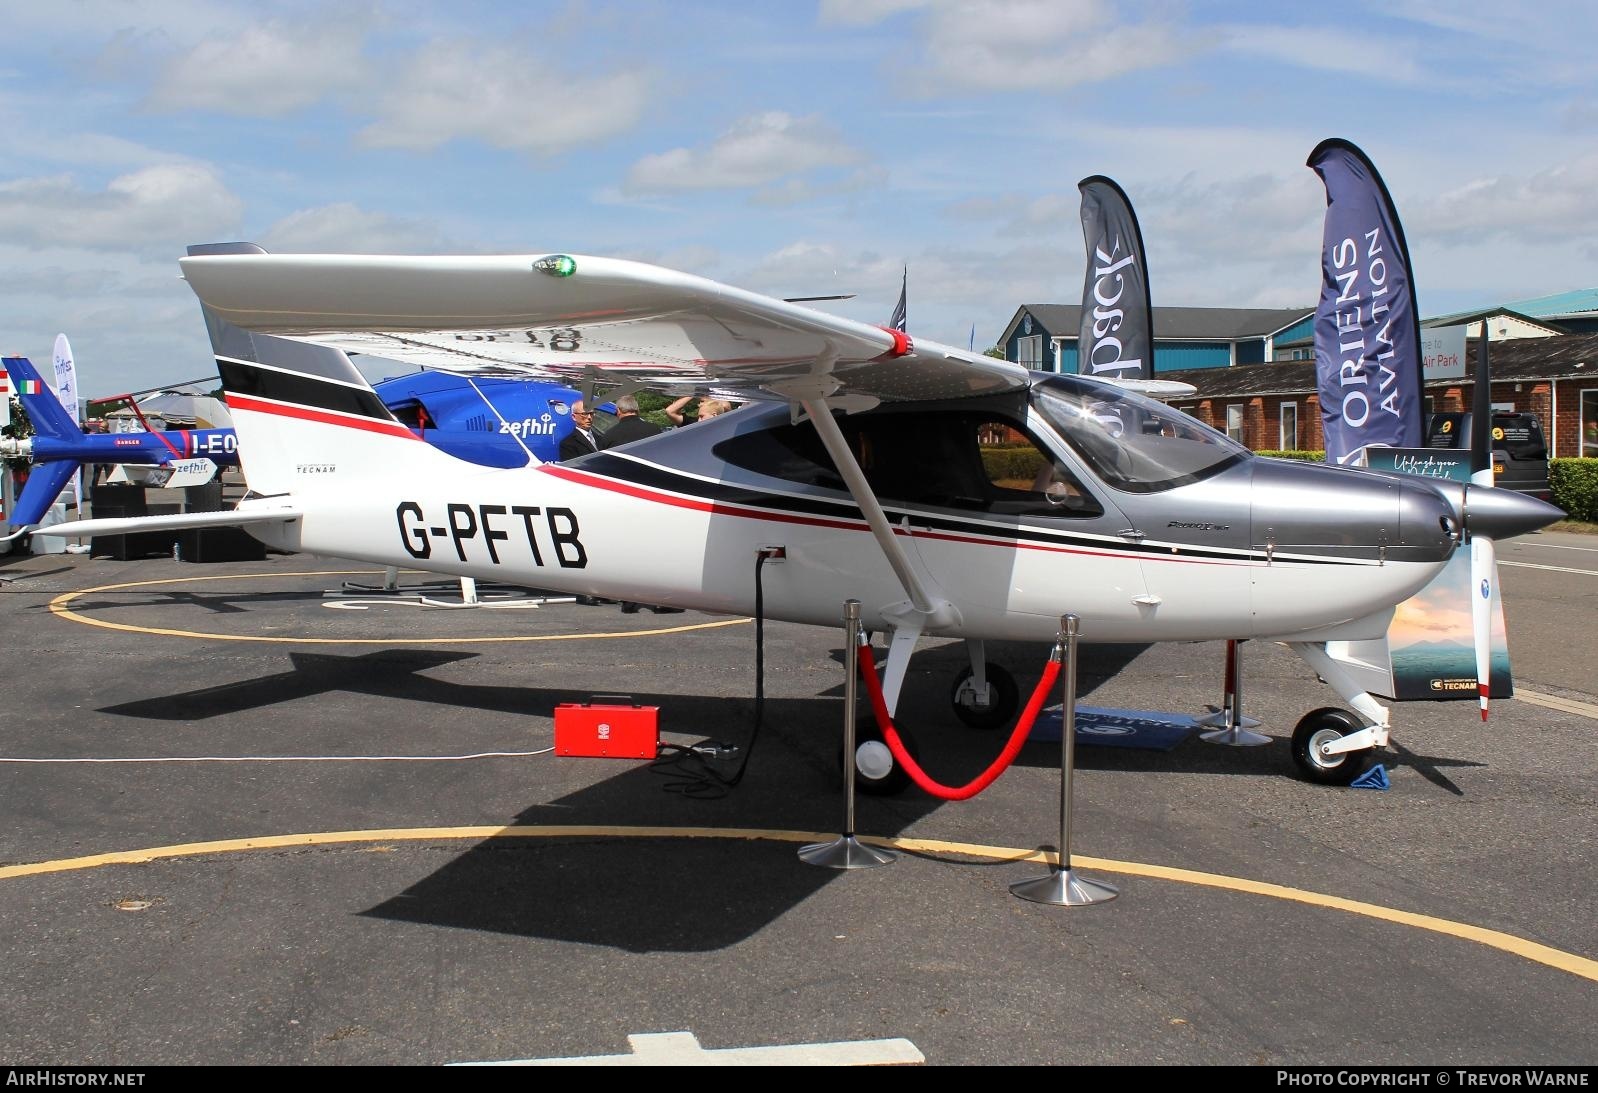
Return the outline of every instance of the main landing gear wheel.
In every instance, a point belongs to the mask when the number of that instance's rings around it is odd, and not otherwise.
[[[1019,707],[1019,692],[1013,676],[1003,668],[991,662],[985,662],[985,673],[989,688],[988,703],[979,703],[972,681],[974,671],[968,666],[957,676],[951,689],[950,702],[956,717],[969,728],[985,731],[997,730],[1010,724]]]
[[[892,796],[900,794],[911,785],[911,778],[893,756],[874,720],[863,716],[857,721],[855,761],[853,765],[857,792],[873,796]],[[913,736],[900,729],[898,733],[905,750],[919,762],[919,749]],[[843,764],[840,748],[840,769]]]
[[[1327,755],[1321,753],[1322,746],[1362,730],[1363,726],[1357,717],[1347,711],[1332,706],[1315,710],[1305,716],[1294,729],[1291,746],[1292,756],[1301,776],[1311,782],[1324,785],[1347,786],[1369,768],[1373,749],[1368,748],[1351,752]]]

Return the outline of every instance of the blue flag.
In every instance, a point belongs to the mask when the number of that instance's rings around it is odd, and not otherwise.
[[[1327,203],[1323,241],[1321,294],[1314,322],[1314,347],[1327,462],[1344,463],[1363,446],[1419,447],[1423,445],[1423,394],[1419,320],[1407,246],[1389,195],[1376,169],[1359,149],[1342,139],[1329,139],[1316,146],[1307,161],[1326,185]]]

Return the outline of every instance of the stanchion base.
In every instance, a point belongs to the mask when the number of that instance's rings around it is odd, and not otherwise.
[[[1058,906],[1085,906],[1111,901],[1119,895],[1118,889],[1110,885],[1075,875],[1071,869],[1053,871],[1048,876],[1014,883],[1009,886],[1012,894],[1028,901]]]
[[[853,836],[842,836],[833,842],[804,845],[798,852],[799,859],[808,864],[832,869],[859,869],[893,864],[898,856],[892,852],[881,850],[861,843]]]
[[[1224,710],[1214,711],[1212,706],[1212,713],[1194,719],[1196,724],[1216,728],[1229,728],[1231,723],[1228,712]],[[1256,727],[1262,724],[1262,720],[1244,715],[1239,718],[1239,727],[1247,729]]]
[[[1250,747],[1266,745],[1272,742],[1272,737],[1240,728],[1232,728],[1228,727],[1200,734],[1202,740],[1211,743],[1237,747]],[[1260,723],[1252,719],[1245,719],[1245,722]]]

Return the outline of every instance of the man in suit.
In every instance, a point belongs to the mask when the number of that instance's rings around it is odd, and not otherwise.
[[[602,447],[608,449],[661,433],[660,428],[640,416],[638,402],[633,395],[626,395],[614,400],[618,421],[604,434]]]
[[[582,400],[578,400],[574,405],[571,412],[576,427],[561,440],[559,447],[559,459],[564,462],[599,450],[598,438],[592,428],[592,412],[588,410]]]
[[[571,413],[575,426],[573,430],[561,440],[559,447],[559,460],[564,462],[598,451],[598,437],[592,429],[592,412],[588,410],[582,400],[578,400],[572,407]],[[580,594],[575,597],[578,604],[588,606],[613,603],[612,600]]]

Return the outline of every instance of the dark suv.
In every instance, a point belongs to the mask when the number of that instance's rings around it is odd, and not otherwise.
[[[1529,495],[1545,501],[1551,501],[1548,452],[1539,418],[1532,413],[1496,411],[1492,415],[1492,452],[1495,486]],[[1427,448],[1469,448],[1472,414],[1458,412],[1433,413],[1429,419],[1426,437]]]

